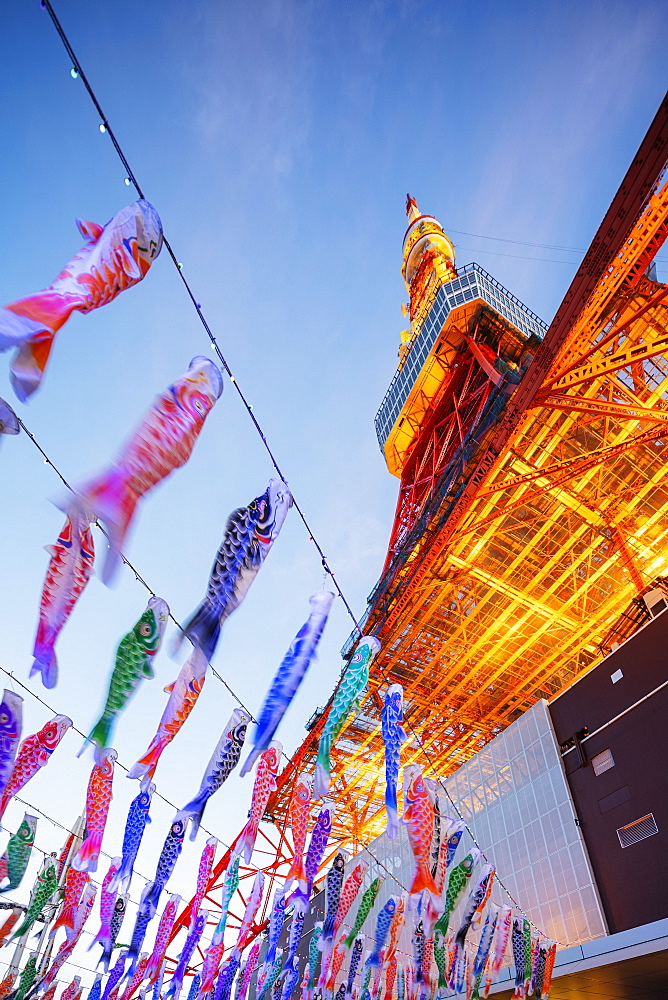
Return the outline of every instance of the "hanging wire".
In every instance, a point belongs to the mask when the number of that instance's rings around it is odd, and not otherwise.
[[[495,242],[509,243],[514,245],[545,249],[578,254],[582,256],[587,252],[584,249],[516,240],[509,238],[503,238],[457,230],[447,226],[447,232]],[[530,258],[519,258],[524,259],[540,261],[547,261],[547,259],[542,258],[528,257]],[[656,262],[664,263],[666,258],[655,257]],[[511,254],[505,254],[499,253],[500,256],[516,256]],[[571,263],[564,261],[549,261],[559,263]],[[474,252],[486,252],[490,253],[493,251],[483,251],[475,250]]]

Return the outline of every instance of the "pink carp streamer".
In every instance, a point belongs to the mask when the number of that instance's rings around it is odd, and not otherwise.
[[[95,554],[94,543],[90,525],[91,517],[82,509],[77,509],[68,516],[55,544],[45,547],[50,558],[45,577],[40,601],[38,627],[33,650],[34,659],[30,672],[31,677],[39,673],[45,687],[51,689],[55,687],[58,677],[58,663],[55,651],[55,644],[65,624],[86,587],[93,573]]]
[[[276,779],[282,751],[282,744],[275,740],[261,756],[256,769],[256,774],[251,803],[250,814],[248,821],[238,841],[237,847],[240,855],[244,856],[246,863],[250,862],[260,822],[271,794],[277,787]]]
[[[105,226],[77,219],[78,231],[88,242],[63,268],[51,285],[39,292],[0,308],[0,352],[15,348],[16,352],[10,365],[12,385],[18,398],[24,402],[40,386],[56,333],[75,311],[87,313],[113,300],[122,291],[142,281],[162,246],[162,227],[157,211],[143,198],[121,210]]]
[[[210,359],[198,356],[193,358],[187,371],[156,399],[152,407],[129,439],[121,448],[110,467],[80,488],[73,501],[69,495],[59,504],[68,512],[79,509],[93,512],[104,524],[110,542],[101,579],[107,584],[111,582],[140,499],[167,476],[187,462],[207,416],[222,392],[223,384],[220,371]]]

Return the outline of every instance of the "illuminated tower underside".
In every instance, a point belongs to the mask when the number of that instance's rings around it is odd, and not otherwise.
[[[361,844],[384,828],[382,739],[379,730],[380,700],[389,680],[404,684],[410,731],[419,737],[408,744],[402,758],[441,776],[452,772],[540,697],[550,697],[577,677],[597,654],[597,645],[626,605],[668,568],[668,288],[644,276],[668,231],[668,186],[665,182],[668,102],[664,102],[554,319],[539,343],[527,325],[528,310],[509,317],[503,292],[475,265],[440,286],[441,297],[464,292],[463,280],[477,285],[469,306],[460,301],[432,335],[423,316],[376,419],[389,468],[404,475],[385,571],[370,600],[363,629],[376,632],[383,644],[361,712],[346,727],[335,748],[333,794],[338,803],[335,831],[345,840]],[[493,357],[494,339],[475,345],[476,318],[484,325],[484,300],[490,301],[491,287],[497,292],[495,323],[504,328],[506,366]],[[285,814],[285,787],[294,771],[309,768],[322,726],[320,719],[287,770],[270,807],[273,816]],[[444,342],[446,377],[429,380],[439,342]],[[401,418],[415,423],[402,440]],[[512,367],[513,351],[519,385],[510,386]],[[504,385],[508,394],[500,407],[494,406]],[[415,350],[418,373],[409,370]],[[398,391],[404,377],[410,389]]]
[[[578,676],[596,654],[598,644],[630,601],[668,571],[668,289],[645,275],[668,233],[668,98],[649,129],[549,329],[474,264],[456,274],[449,260],[449,243],[429,222],[431,247],[409,247],[404,272],[418,294],[411,296],[411,330],[405,339],[399,369],[378,414],[377,427],[390,470],[403,478],[386,566],[370,600],[363,626],[383,642],[360,713],[346,725],[333,749],[334,836],[356,849],[384,829],[384,755],[379,723],[382,695],[391,680],[404,685],[410,741],[404,747],[402,763],[418,762],[428,775],[446,776],[542,696],[550,697]],[[286,811],[296,775],[313,769],[326,708],[278,779],[244,883],[258,866],[272,875],[284,874],[292,850]],[[217,866],[206,896],[214,914],[228,854]],[[480,792],[490,803],[497,793],[484,774]],[[188,909],[178,920],[173,935],[186,933]],[[265,925],[266,901],[252,933]],[[235,913],[248,894],[245,887],[235,902]],[[332,840],[322,868],[338,848]]]

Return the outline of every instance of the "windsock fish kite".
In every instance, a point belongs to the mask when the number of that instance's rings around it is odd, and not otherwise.
[[[246,863],[250,861],[261,818],[264,814],[266,806],[270,796],[277,786],[276,780],[282,751],[282,744],[275,740],[262,755],[258,763],[252,796],[249,819],[240,836],[237,848],[240,854],[244,856]]]
[[[404,821],[407,825],[409,842],[414,856],[416,868],[410,891],[411,896],[427,889],[436,900],[438,892],[430,870],[430,852],[434,819],[434,806],[420,768],[413,763],[404,767]]]
[[[404,915],[406,899],[404,895],[397,897],[395,912],[390,927],[389,937],[390,937],[389,943],[385,951],[385,961],[388,962],[395,956],[397,950],[399,935],[404,923]]]
[[[241,973],[240,972],[239,992],[235,994],[235,1000],[246,1000],[246,999],[252,976],[256,969],[261,945],[261,941],[257,940],[252,947]]]
[[[305,772],[297,777],[292,792],[289,809],[290,824],[294,847],[294,853],[290,868],[285,879],[285,891],[290,885],[294,879],[305,887],[306,877],[304,869],[304,852],[307,833],[311,798],[313,791],[313,778]]]
[[[499,913],[493,939],[491,952],[486,969],[483,997],[487,997],[493,981],[499,974],[503,964],[512,929],[513,911],[511,906],[505,905]]]
[[[240,962],[240,954],[233,950],[230,956],[227,960],[220,974],[217,982],[214,996],[214,1000],[230,1000],[232,987]]]
[[[346,858],[343,852],[339,851],[331,865],[326,878],[326,904],[325,917],[323,925],[323,942],[332,938],[344,880]]]
[[[117,649],[115,664],[110,680],[106,701],[102,714],[88,738],[103,750],[110,744],[116,717],[123,709],[143,679],[150,679],[155,676],[151,661],[159,651],[169,615],[169,608],[166,602],[160,598],[152,596],[149,600],[147,607],[131,630],[121,640]]]
[[[37,821],[37,817],[26,812],[18,830],[10,837],[4,854],[0,859],[0,880],[8,879],[7,885],[0,889],[0,893],[11,891],[18,887],[21,882],[27,868],[34,844]]]
[[[204,773],[197,795],[177,813],[177,818],[192,821],[190,840],[195,840],[206,805],[211,797],[216,793],[238,764],[244,743],[250,717],[244,709],[236,708],[226,725]]]
[[[331,997],[335,986],[338,975],[346,955],[346,949],[341,939],[336,945],[333,952],[330,969],[325,988],[329,997]],[[342,983],[343,988],[345,993],[345,984]]]
[[[39,387],[52,348],[55,335],[75,311],[87,313],[111,301],[122,291],[141,281],[160,252],[162,245],[162,226],[157,211],[146,201],[141,199],[117,213],[105,226],[77,219],[80,235],[88,241],[81,250],[70,259],[53,283],[43,290],[0,309],[0,351],[17,348],[10,366],[12,384],[17,397],[24,402]]]
[[[165,999],[171,996],[178,998],[180,994],[187,966],[200,939],[208,919],[208,911],[204,909],[197,914],[189,930],[172,976],[170,986],[164,995]]]
[[[37,952],[33,952],[29,957],[20,975],[18,989],[15,995],[15,1000],[24,1000],[28,993],[32,988],[37,977],[37,970],[36,966],[37,960]]]
[[[345,996],[350,1000],[352,1000],[353,994],[353,986],[361,960],[364,947],[364,937],[361,935],[356,938],[353,946],[350,958],[347,981],[345,991]]]
[[[31,894],[30,901],[22,923],[14,933],[13,938],[20,937],[31,928],[44,906],[51,898],[58,887],[55,864],[52,857],[47,855],[39,872]]]
[[[151,911],[151,917],[156,913],[161,894],[172,874],[182,850],[185,831],[185,823],[181,820],[175,818],[165,839],[157,865],[155,875],[146,899],[147,904]]]
[[[447,873],[451,868],[454,857],[466,825],[463,820],[459,820],[455,821],[450,819],[447,826],[444,843],[446,846],[445,872]]]
[[[207,661],[211,661],[217,645],[223,624],[242,602],[281,529],[292,502],[292,497],[285,483],[272,477],[265,492],[253,500],[248,506],[239,508],[231,513],[226,524],[225,534],[214,563],[204,599],[186,624],[176,646],[186,637],[202,652]]]
[[[110,889],[110,885],[115,882],[115,878],[121,863],[121,858],[117,857],[112,860],[102,883],[100,895],[100,929],[89,945],[87,950],[91,950],[96,943],[102,944],[103,956],[111,952],[111,924],[118,895],[115,889]]]
[[[315,981],[319,952],[319,944],[322,932],[322,922],[319,921],[315,923],[309,944],[308,959],[308,978],[306,986],[306,996],[303,1000],[312,1000],[313,992],[315,988]]]
[[[352,929],[343,943],[346,948],[350,948],[372,908],[381,886],[383,880],[377,876],[371,883],[365,891],[360,902]]]
[[[119,992],[116,988],[124,974],[125,964],[127,960],[127,951],[123,948],[119,953],[117,960],[110,972],[108,976],[105,988],[102,994],[102,1000],[107,1000],[113,991]]]
[[[148,954],[145,952],[142,953],[136,966],[133,971],[131,976],[128,977],[129,981],[121,997],[121,1000],[130,1000],[145,977],[145,970],[148,960]]]
[[[311,610],[308,619],[297,634],[281,663],[271,685],[260,713],[253,737],[254,745],[240,772],[242,776],[249,772],[258,757],[268,746],[315,656],[317,647],[323,632],[335,596],[333,592],[321,590],[310,596]]]
[[[381,715],[381,726],[385,749],[386,789],[385,797],[387,816],[387,834],[390,839],[395,839],[399,833],[399,828],[397,812],[397,787],[399,771],[401,747],[406,738],[403,728],[403,687],[398,684],[392,684],[387,690]]]
[[[141,950],[148,926],[155,912],[152,908],[148,898],[153,883],[147,883],[142,891],[136,917],[130,944],[127,951],[127,956],[131,961],[125,977],[131,980],[144,956]]]
[[[14,765],[0,800],[0,821],[9,802],[36,773],[49,762],[54,751],[67,731],[72,725],[72,719],[62,715],[55,715],[40,731],[25,738],[19,747]]]
[[[102,985],[102,974],[98,973],[92,987],[88,993],[86,1000],[100,1000]]]
[[[312,831],[305,861],[306,886],[303,892],[304,898],[308,901],[331,834],[335,804],[327,799],[322,805]],[[348,854],[343,855],[344,864]],[[296,896],[300,894],[302,890],[297,890]]]
[[[72,868],[79,871],[96,872],[112,794],[114,767],[117,756],[116,751],[110,748],[101,753],[99,760],[93,767],[89,780],[85,807],[86,825],[86,835],[71,863]]]
[[[480,937],[474,960],[472,972],[473,980],[472,1000],[480,1000],[480,990],[482,982],[497,924],[499,913],[499,909],[494,903],[490,903],[487,909],[485,922]]]
[[[5,688],[0,705],[0,796],[4,790],[8,782],[14,767],[22,729],[23,700],[21,696]]]
[[[290,965],[283,972],[284,977],[280,1000],[290,1000],[290,999],[299,980],[299,957],[295,956]]]
[[[433,779],[424,779],[434,807],[434,820],[430,850],[430,870],[435,881],[440,853],[441,835],[441,822],[440,803],[438,791],[438,782]]]
[[[234,948],[234,951],[240,955],[244,948],[254,920],[261,902],[263,894],[265,877],[263,871],[258,871],[255,876],[250,894],[248,898]]]
[[[513,1000],[522,1000],[525,996],[524,984],[526,968],[526,956],[523,924],[522,920],[516,917],[513,921],[511,938],[512,944],[513,959],[515,966],[515,989],[513,995]]]
[[[127,778],[140,779],[143,785],[153,779],[162,752],[178,733],[190,714],[196,703],[205,682],[208,663],[206,659],[198,649],[193,649],[174,682],[163,690],[170,695],[160,720],[157,731],[145,753],[129,770]]]
[[[73,927],[66,940],[62,943],[45,976],[39,984],[39,989],[47,989],[55,979],[62,966],[68,961],[81,937],[86,922],[92,911],[96,894],[95,886],[89,883],[85,888],[80,902],[77,908]]]
[[[74,500],[66,499],[61,505],[68,511],[79,509],[90,511],[104,523],[109,543],[101,580],[108,584],[112,579],[128,532],[134,517],[139,500],[155,486],[188,461],[207,416],[222,392],[223,385],[221,373],[212,360],[197,355],[190,363],[188,370],[160,395],[132,435],[121,448],[111,466],[79,489]]]
[[[355,867],[343,884],[333,930],[333,937],[337,934],[348,912],[358,893],[365,875],[368,869],[368,864],[362,860]],[[324,928],[323,930],[323,938],[325,937]]]
[[[425,939],[424,922],[418,911],[415,922],[412,937],[413,954],[415,970],[415,977],[416,983],[422,983],[423,975],[423,965],[425,945]]]
[[[162,966],[172,928],[176,918],[177,910],[181,897],[177,894],[171,896],[165,906],[159,923],[153,950],[146,968],[146,976],[150,984],[157,980]]]
[[[460,926],[455,936],[454,943],[454,952],[450,977],[450,982],[457,993],[464,989],[465,971],[465,945],[466,937],[476,915],[484,909],[492,890],[495,873],[495,867],[489,864],[484,866],[482,873],[478,879],[477,883],[470,892]]]
[[[218,841],[216,837],[210,837],[206,842],[201,855],[198,870],[195,895],[190,906],[190,928],[193,925],[205,895],[207,887],[209,883]]]
[[[368,683],[370,665],[380,650],[381,645],[377,637],[368,635],[362,637],[356,650],[337,687],[319,745],[315,777],[315,793],[317,797],[324,797],[328,792],[331,776],[331,749],[342,729],[349,714],[357,708]]]
[[[127,893],[118,896],[114,905],[114,909],[111,920],[109,940],[97,963],[103,965],[106,973],[109,968],[109,963],[122,925],[124,921],[127,908],[127,902],[129,897]]]
[[[233,858],[226,871],[221,903],[220,919],[214,931],[211,942],[205,952],[202,970],[202,979],[198,996],[202,998],[209,997],[218,971],[224,948],[224,937],[230,904],[239,884],[239,866],[240,858],[238,854]]]
[[[152,783],[148,783],[140,792],[131,803],[128,812],[124,833],[122,848],[122,861],[110,889],[117,889],[122,892],[128,892],[132,880],[134,863],[145,831],[146,825],[151,822],[149,814],[152,797],[156,786]]]
[[[23,403],[39,388],[56,334],[74,312],[87,313],[113,300],[121,292],[142,280],[160,252],[162,245],[162,226],[157,211],[147,202],[142,199],[122,209],[105,226],[77,219],[77,229],[87,242],[67,263],[53,283],[43,290],[0,309],[0,352],[17,348],[10,366],[12,387]]]
[[[463,860],[451,870],[448,880],[443,911],[435,926],[444,936],[447,932],[450,918],[464,892],[472,873],[472,871],[480,856],[480,851],[475,847]]]
[[[284,978],[288,973],[298,952],[300,942],[308,903],[301,899],[296,902],[292,914],[292,918],[288,938],[287,947],[288,951],[281,976]]]
[[[43,585],[40,603],[38,625],[33,652],[34,659],[29,676],[41,674],[42,684],[50,689],[56,686],[58,675],[58,664],[55,652],[55,644],[67,620],[84,590],[93,572],[95,552],[90,523],[93,518],[82,507],[69,513],[55,544],[45,547],[50,558]]]
[[[377,919],[374,944],[373,949],[367,960],[367,964],[376,968],[381,965],[381,952],[385,944],[389,930],[396,912],[397,904],[397,897],[391,895],[379,913]]]
[[[284,887],[278,886],[276,887],[273,898],[273,903],[269,921],[267,949],[263,963],[269,967],[274,963],[278,944],[280,937],[285,917],[286,899],[285,901]]]
[[[11,435],[18,435],[20,431],[20,425],[18,417],[13,409],[4,399],[0,398],[0,434]]]
[[[69,938],[69,931],[73,929],[75,925],[77,912],[85,888],[91,879],[88,873],[78,871],[70,866],[68,870],[65,883],[63,904],[59,916],[49,931],[49,937],[53,937],[60,926],[65,927]]]

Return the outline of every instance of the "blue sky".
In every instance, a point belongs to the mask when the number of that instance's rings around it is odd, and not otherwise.
[[[578,255],[524,244],[586,249],[657,107],[665,86],[666,5],[660,2],[453,4],[420,2],[184,2],[94,4],[63,0],[55,8],[150,201],[154,204],[200,302],[356,613],[361,614],[382,565],[397,493],[374,440],[373,418],[394,371],[405,295],[400,270],[406,191],[451,232],[461,264],[474,259],[549,322],[577,266]],[[4,242],[0,300],[4,304],[45,286],[82,243],[73,222],[77,216],[103,223],[132,198],[120,163],[46,15],[35,0],[4,11],[1,74],[4,143],[0,165]],[[20,415],[67,478],[76,484],[103,466],[152,401],[209,344],[165,251],[143,283],[89,316],[75,316],[60,333],[42,388]],[[144,501],[127,554],[182,621],[202,597],[228,512],[262,492],[272,471],[258,438],[228,383],[187,465]],[[51,503],[60,483],[24,435],[0,441],[0,511],[5,532],[1,573],[0,665],[27,680],[48,543],[55,541],[63,516]],[[293,511],[246,602],[225,627],[214,664],[254,713],[322,578],[319,560]],[[148,596],[127,569],[111,591],[93,579],[59,641],[60,683],[45,699],[86,731],[98,716],[117,642],[139,617]],[[157,788],[179,806],[190,797],[234,703],[221,684],[210,676],[195,712],[158,767]],[[72,733],[22,796],[67,826],[82,808],[91,758],[74,759],[80,740]],[[303,724],[334,686],[350,624],[337,601],[315,664],[278,735],[290,753],[304,736]],[[157,662],[157,679],[144,685],[118,724],[116,748],[127,766],[146,748],[167,697],[161,691],[179,670],[164,648]],[[228,843],[244,822],[253,779],[233,776],[207,809],[206,825]],[[118,771],[105,848],[118,854],[127,807],[138,788]],[[136,868],[149,876],[173,812],[158,800]],[[190,896],[204,835],[185,851],[173,879],[174,890]],[[51,714],[25,695],[25,733],[34,732]],[[63,833],[40,818],[36,843],[46,851],[61,845]],[[0,394],[12,402],[6,355],[0,358]],[[15,803],[6,813],[7,830],[16,830],[24,808]]]

